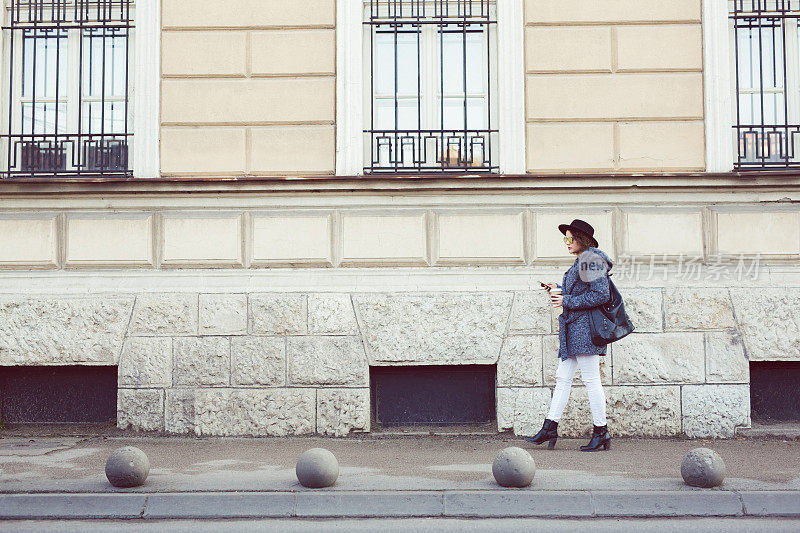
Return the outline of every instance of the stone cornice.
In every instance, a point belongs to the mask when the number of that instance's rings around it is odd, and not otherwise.
[[[580,189],[590,189],[595,192],[656,191],[668,190],[690,192],[721,190],[745,192],[755,190],[800,191],[800,172],[776,172],[749,173],[583,174],[548,174],[508,175],[500,177],[468,175],[447,178],[426,176],[372,177],[339,176],[278,178],[208,177],[187,178],[182,177],[134,180],[95,178],[46,179],[6,179],[0,181],[0,196],[93,195],[115,195],[148,194],[162,195],[207,194],[339,193],[371,194],[407,192],[422,193],[457,191],[461,193],[479,192],[528,191],[566,191]]]

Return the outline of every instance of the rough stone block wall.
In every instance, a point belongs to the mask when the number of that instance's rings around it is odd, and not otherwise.
[[[0,301],[0,365],[118,364],[118,425],[122,428],[203,435],[338,435],[370,430],[369,365],[497,364],[497,427],[524,436],[538,431],[549,404],[557,360],[558,336],[556,314],[541,291],[494,291],[490,292],[296,293],[204,294],[192,293],[150,293],[123,295],[4,297]],[[629,314],[638,328],[632,335],[612,345],[602,364],[610,427],[617,436],[729,437],[750,424],[748,360],[800,359],[800,326],[794,318],[800,302],[800,288],[622,288]],[[559,428],[564,436],[584,436],[591,430],[591,416],[579,376]]]

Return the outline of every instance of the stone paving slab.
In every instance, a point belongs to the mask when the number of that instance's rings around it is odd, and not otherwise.
[[[680,474],[681,460],[690,449],[710,446],[724,458],[728,470],[722,489],[731,491],[800,490],[800,441],[760,440],[695,441],[691,440],[615,439],[614,451],[586,454],[577,449],[585,440],[559,439],[556,450],[550,451],[507,435],[485,436],[372,437],[328,438],[182,438],[139,436],[77,438],[39,435],[0,435],[0,493],[101,493],[116,492],[104,475],[104,465],[111,451],[128,444],[142,449],[150,458],[151,470],[145,485],[123,493],[250,492],[288,492],[302,490],[295,475],[296,459],[308,448],[323,447],[333,452],[340,464],[340,477],[330,491],[482,491],[497,488],[490,469],[498,451],[508,446],[519,446],[529,450],[538,467],[532,489],[547,491],[698,491],[684,484]]]
[[[720,517],[754,516],[765,517],[800,517],[800,491],[764,491],[742,492],[720,490],[631,492],[627,491],[582,491],[565,492],[506,489],[489,491],[403,491],[215,493],[127,494],[0,494],[0,519],[71,519],[88,518],[141,519],[178,518],[210,519],[291,517],[306,518],[424,517],[474,517],[478,518],[523,517],[607,518],[618,517],[679,517],[683,516]]]

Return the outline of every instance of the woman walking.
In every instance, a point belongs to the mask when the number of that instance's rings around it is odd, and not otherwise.
[[[564,307],[559,319],[559,363],[555,377],[556,383],[548,414],[540,431],[533,437],[524,439],[537,445],[549,440],[549,449],[553,449],[558,437],[557,426],[570,394],[572,381],[576,368],[580,367],[582,380],[586,386],[594,427],[590,442],[579,449],[586,451],[609,450],[610,444],[606,419],[606,401],[599,373],[599,357],[606,354],[606,346],[595,345],[591,340],[588,310],[608,302],[610,295],[610,286],[607,272],[612,268],[612,261],[604,252],[598,249],[598,242],[593,238],[594,228],[584,221],[576,219],[571,223],[559,225],[559,230],[565,235],[564,240],[570,254],[578,256],[563,278],[563,285],[552,283],[542,285],[550,292],[551,305]],[[563,294],[550,290],[560,288]]]

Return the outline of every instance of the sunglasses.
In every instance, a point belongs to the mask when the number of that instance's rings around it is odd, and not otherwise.
[[[565,236],[563,239],[566,244],[571,244],[574,242],[574,238]]]

